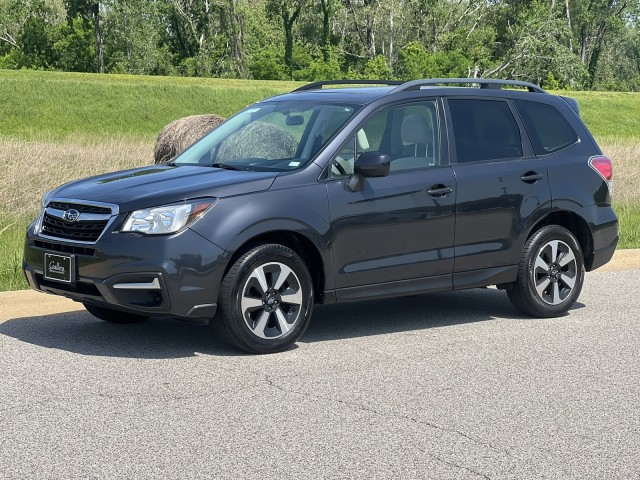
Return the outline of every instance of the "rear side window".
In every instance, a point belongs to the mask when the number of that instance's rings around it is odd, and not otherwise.
[[[552,105],[518,99],[515,103],[529,133],[536,155],[544,155],[561,150],[575,143],[578,139],[577,134],[561,113]]]
[[[486,160],[495,160],[521,158],[523,154],[520,132],[515,119],[507,103],[503,101],[495,100],[449,99],[448,103],[452,119],[458,164]]]

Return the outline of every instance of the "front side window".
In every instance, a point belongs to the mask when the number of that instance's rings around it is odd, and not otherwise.
[[[463,163],[487,160],[497,160],[519,158],[523,157],[523,152],[520,132],[515,119],[507,103],[503,101],[493,100],[449,99],[448,101],[453,127],[458,163]]]
[[[577,142],[578,137],[575,131],[564,117],[554,106],[542,103],[523,100],[516,100],[515,104],[523,120],[532,142],[536,155],[546,155],[563,149]]]
[[[174,159],[173,165],[200,165],[242,170],[282,171],[295,170],[307,164],[357,110],[358,106],[337,104],[333,105],[317,102],[267,102],[251,106],[230,119],[197,142],[191,147]]]
[[[369,118],[344,145],[333,160],[331,166],[330,177],[338,177],[353,174],[355,162],[359,155],[365,152],[375,152],[387,154],[391,157],[390,172],[432,167],[440,165],[440,155],[438,109],[435,100],[416,103],[399,105],[379,111]]]

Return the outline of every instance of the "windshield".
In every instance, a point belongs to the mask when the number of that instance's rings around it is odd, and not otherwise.
[[[300,168],[309,162],[357,110],[358,106],[352,105],[297,101],[299,102],[267,102],[253,105],[233,117],[204,137],[173,160],[173,165],[196,165],[243,170],[263,170],[288,171]]]

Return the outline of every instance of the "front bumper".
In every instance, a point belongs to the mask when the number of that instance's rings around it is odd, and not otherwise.
[[[33,289],[66,297],[81,302],[148,316],[168,316],[197,319],[212,318],[215,313],[219,287],[228,258],[224,250],[189,229],[170,236],[148,236],[132,233],[106,232],[96,244],[88,245],[40,237],[34,234],[32,224],[26,233],[23,268],[27,281]],[[67,255],[73,258],[72,282],[64,283],[44,278],[44,253]]]

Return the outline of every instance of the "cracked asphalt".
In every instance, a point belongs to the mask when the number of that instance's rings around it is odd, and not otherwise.
[[[486,289],[318,308],[309,328],[296,348],[280,354],[264,356],[240,355],[217,338],[211,328],[156,318],[143,324],[119,326],[100,322],[75,304],[66,313],[14,315],[0,323],[0,475],[3,479],[86,478],[253,478],[614,479],[640,478],[640,305],[637,300],[640,270],[589,273],[579,303],[566,317],[542,320],[518,317],[502,291]]]

